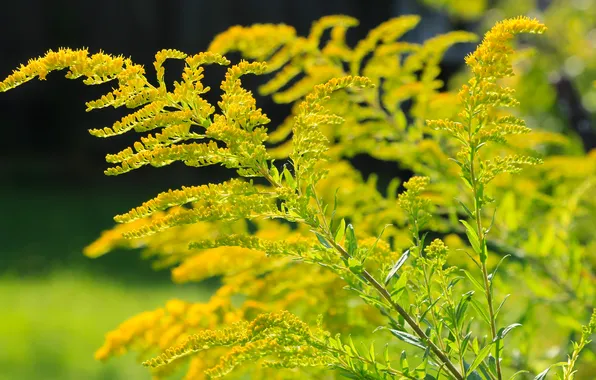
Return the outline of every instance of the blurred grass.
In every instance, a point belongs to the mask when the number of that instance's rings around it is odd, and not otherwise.
[[[150,379],[149,372],[137,362],[134,353],[113,359],[103,363],[94,360],[93,355],[103,342],[104,335],[126,319],[140,312],[163,306],[168,298],[178,298],[191,301],[205,300],[211,292],[207,286],[178,286],[142,284],[132,285],[115,281],[106,277],[97,278],[80,271],[61,270],[39,278],[21,278],[11,275],[0,275],[0,379],[42,379],[46,380],[93,379]]]
[[[44,182],[29,186],[12,184],[0,174],[0,202],[2,209],[0,220],[0,380],[131,379],[150,379],[149,371],[140,365],[134,353],[102,363],[94,360],[94,352],[102,345],[105,334],[131,316],[163,306],[168,299],[177,298],[189,301],[201,301],[207,298],[216,284],[175,286],[171,283],[169,271],[152,271],[150,261],[140,259],[138,252],[120,251],[92,260],[82,254],[83,247],[98,237],[101,231],[113,225],[113,215],[126,211],[163,190],[162,185],[121,186],[116,193],[111,187],[118,185],[118,180],[102,180],[83,186]]]

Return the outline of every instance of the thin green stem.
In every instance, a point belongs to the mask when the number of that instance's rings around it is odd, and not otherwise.
[[[480,250],[486,251],[486,239],[485,232],[482,226],[481,214],[483,201],[480,196],[478,179],[475,172],[475,154],[478,148],[474,146],[473,137],[475,133],[473,130],[473,116],[475,109],[474,105],[469,105],[468,110],[468,147],[470,151],[470,168],[470,178],[474,199],[474,213],[476,225],[476,231],[480,245]],[[488,306],[490,321],[491,334],[493,341],[496,341],[495,350],[495,356],[497,375],[498,380],[502,380],[502,373],[500,361],[500,342],[497,338],[496,320],[494,311],[492,289],[486,265],[486,257],[480,259],[483,278],[485,293]],[[474,85],[471,91],[476,90]]]
[[[369,272],[364,269],[361,273],[362,277],[381,295],[398,314],[403,317],[405,321],[422,340],[429,345],[431,350],[447,368],[456,379],[463,380],[464,378],[453,364],[447,355],[436,345],[429,338],[418,324],[408,313],[408,312],[393,300],[389,291],[374,278]],[[324,231],[324,236],[328,241],[341,255],[346,260],[351,257],[345,249],[334,241],[329,231]]]

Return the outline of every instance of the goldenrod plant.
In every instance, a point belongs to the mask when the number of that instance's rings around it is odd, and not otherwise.
[[[558,370],[562,379],[589,378],[596,361],[588,348],[595,326],[593,269],[595,240],[586,229],[595,209],[596,155],[581,157],[558,155],[550,148],[569,143],[566,137],[544,131],[531,131],[514,109],[519,105],[505,79],[512,76],[512,38],[519,33],[543,33],[547,28],[536,20],[521,16],[497,23],[465,62],[473,75],[458,93],[447,92],[439,79],[441,57],[452,44],[476,41],[468,32],[451,32],[418,44],[398,40],[421,21],[417,16],[403,16],[384,22],[353,47],[346,43],[346,31],[358,21],[348,16],[329,16],[315,22],[306,38],[287,25],[236,26],[216,37],[207,52],[191,55],[175,50],[161,50],[155,56],[155,81],[149,79],[143,67],[124,57],[63,48],[22,65],[0,84],[4,92],[35,78],[44,79],[52,71],[67,69],[67,78],[82,78],[88,86],[112,82],[112,89],[99,99],[87,102],[87,110],[124,106],[134,110],[109,127],[89,131],[102,139],[128,133],[144,134],[132,146],[107,156],[107,175],[119,175],[148,165],[159,167],[178,162],[193,167],[220,165],[236,173],[228,181],[169,190],[115,218],[118,224],[86,248],[88,257],[98,257],[117,248],[138,248],[160,268],[171,268],[173,282],[182,283],[220,276],[222,284],[205,304],[172,299],[164,307],[134,316],[109,333],[95,355],[100,360],[136,350],[155,379],[184,371],[186,379],[229,378],[486,379],[545,378]],[[242,77],[250,74],[270,77],[259,91],[277,102],[293,104],[291,114],[282,124],[268,131],[269,119],[259,107],[253,93],[243,87]],[[366,154],[415,173],[411,178],[395,178],[382,187],[375,174],[365,178],[349,161],[355,154]],[[215,105],[205,100],[204,66],[228,66],[221,88],[221,100]],[[183,60],[182,78],[169,85],[164,78],[166,60]],[[238,51],[244,59],[234,65],[224,55]],[[562,173],[561,162],[576,166],[581,173]]]

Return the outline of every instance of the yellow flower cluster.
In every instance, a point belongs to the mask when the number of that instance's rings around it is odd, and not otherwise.
[[[480,148],[485,149],[487,142],[507,143],[506,136],[529,133],[530,130],[521,119],[512,115],[502,115],[501,107],[515,107],[520,103],[513,97],[514,89],[499,85],[496,80],[513,75],[511,57],[513,51],[508,42],[518,33],[543,33],[547,28],[537,20],[526,17],[518,17],[497,23],[485,36],[482,42],[473,53],[466,57],[466,63],[471,69],[474,75],[459,91],[459,100],[463,107],[456,120],[431,120],[426,123],[432,128],[445,131],[461,143],[462,149],[457,155],[456,162],[462,170],[462,176],[469,184],[473,184],[474,169]],[[488,184],[497,174],[519,172],[522,165],[533,165],[541,162],[539,158],[517,155],[511,155],[504,157],[497,157],[480,163],[481,171],[477,176],[484,184]]]
[[[520,16],[515,18],[505,20],[497,23],[484,37],[482,42],[473,53],[466,57],[466,64],[469,66],[476,77],[488,80],[497,79],[513,75],[510,58],[514,50],[509,46],[509,42],[515,34],[526,33],[542,33],[546,31],[546,27],[536,19],[532,19],[524,16]]]
[[[213,297],[208,304],[193,304],[174,299],[167,302],[166,306],[153,311],[144,312],[124,322],[115,330],[107,334],[103,346],[97,350],[95,357],[99,360],[104,360],[111,356],[120,355],[132,348],[140,350],[150,350],[156,347],[165,349],[175,344],[191,330],[199,328],[211,328],[220,323],[217,317],[219,310],[226,310],[230,308],[229,300],[219,297]]]
[[[430,179],[427,177],[414,176],[405,183],[404,184],[406,191],[401,193],[398,197],[398,205],[410,215],[415,215],[420,211],[424,212],[430,204],[429,201],[421,197],[422,192],[429,186]]]
[[[333,155],[366,153],[378,158],[397,160],[408,155],[400,154],[404,149],[416,151],[416,145],[409,139],[419,139],[419,135],[404,134],[407,122],[400,105],[409,100],[414,100],[413,115],[420,126],[425,117],[445,114],[450,115],[455,105],[454,97],[438,92],[443,84],[437,77],[440,71],[439,66],[442,56],[449,47],[457,43],[475,41],[476,35],[466,32],[452,32],[430,39],[422,45],[397,41],[420,22],[419,16],[409,15],[398,17],[383,23],[369,32],[367,36],[352,48],[345,41],[346,30],[359,24],[354,18],[339,15],[324,17],[314,22],[307,37],[296,36],[292,28],[290,33],[285,25],[256,25],[248,27],[234,27],[216,37],[209,50],[223,54],[233,51],[239,51],[245,59],[267,60],[269,72],[277,72],[269,81],[260,87],[260,92],[265,95],[272,95],[274,102],[291,103],[307,95],[313,87],[335,77],[362,75],[368,77],[375,86],[354,94],[350,92],[337,94],[326,106],[334,113],[342,116],[346,120],[341,127],[336,127],[332,121],[328,124],[320,123],[321,132],[328,138],[339,140]],[[271,137],[276,142],[286,139],[292,131],[297,115],[300,111],[296,102],[292,113]],[[286,158],[290,141],[271,151],[274,157]],[[329,39],[323,39],[325,30],[329,30]],[[269,32],[269,38],[263,37]]]
[[[292,367],[323,365],[332,363],[336,360],[323,350],[323,343],[317,339],[306,324],[290,313],[283,311],[278,313],[262,314],[251,322],[238,322],[227,328],[220,330],[204,330],[190,337],[180,345],[169,349],[159,356],[144,362],[145,366],[156,367],[161,366],[188,355],[221,346],[232,346],[228,353],[222,357],[217,365],[206,371],[207,377],[220,377],[232,371],[236,367],[245,362],[268,358],[265,364],[269,366]]]

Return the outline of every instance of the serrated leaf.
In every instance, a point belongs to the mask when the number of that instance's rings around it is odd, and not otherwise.
[[[395,276],[398,271],[403,265],[406,261],[409,256],[409,250],[406,250],[402,255],[397,261],[389,272],[385,280],[385,285],[387,285],[391,279]]]

